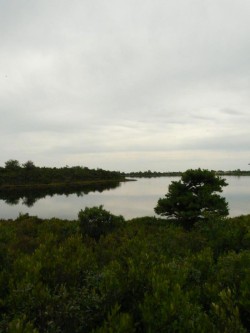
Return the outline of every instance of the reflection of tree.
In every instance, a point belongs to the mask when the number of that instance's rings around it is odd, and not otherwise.
[[[0,199],[5,201],[8,205],[17,205],[21,198],[23,204],[29,207],[33,206],[37,200],[44,198],[49,195],[49,196],[60,195],[64,195],[69,196],[67,195],[75,194],[79,197],[86,195],[91,192],[97,192],[101,193],[104,191],[114,189],[121,185],[119,182],[106,182],[97,184],[86,185],[76,184],[71,185],[53,186],[49,186],[37,188],[30,188],[32,187],[26,188],[16,188],[0,189]]]
[[[27,196],[28,197],[24,197],[23,200],[22,204],[26,205],[28,207],[32,207],[35,203],[37,200],[37,199],[33,197]]]
[[[19,204],[19,198],[13,197],[11,196],[6,199],[2,199],[6,201],[5,202],[9,205],[15,205]]]

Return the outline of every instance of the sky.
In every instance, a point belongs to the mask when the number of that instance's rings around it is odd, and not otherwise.
[[[64,0],[0,0],[0,140],[1,144],[0,165],[3,166],[8,159],[16,159],[22,164],[29,160],[38,166],[53,166],[57,167],[78,165],[120,171],[184,171],[190,168],[201,168],[219,170],[250,170],[250,59],[250,0]]]

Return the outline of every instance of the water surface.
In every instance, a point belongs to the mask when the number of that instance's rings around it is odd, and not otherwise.
[[[142,178],[135,181],[121,183],[117,186],[109,187],[108,189],[102,188],[101,192],[96,189],[68,194],[51,194],[36,198],[35,202],[27,201],[32,204],[28,207],[26,197],[8,202],[8,200],[0,200],[0,218],[16,218],[21,213],[28,213],[31,215],[36,215],[42,218],[47,218],[56,217],[66,219],[76,219],[78,212],[86,207],[90,207],[102,205],[113,214],[122,215],[127,219],[135,217],[147,216],[155,216],[154,208],[157,204],[158,199],[167,193],[169,184],[174,180],[178,180],[178,177],[163,177],[159,178]],[[250,177],[246,176],[242,177],[231,177],[224,177],[229,185],[226,187],[221,195],[226,197],[229,204],[230,216],[236,216],[244,214],[250,214]]]

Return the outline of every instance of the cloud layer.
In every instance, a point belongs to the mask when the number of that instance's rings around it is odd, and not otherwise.
[[[181,170],[198,167],[217,169],[246,169],[250,158],[250,138],[249,134],[250,110],[250,39],[250,3],[246,0],[235,1],[231,0],[169,0],[89,1],[71,0],[18,0],[8,1],[0,0],[0,136],[2,144],[1,164],[12,157],[22,162],[32,159],[38,165],[62,166],[67,165],[81,165],[126,171],[135,170]]]

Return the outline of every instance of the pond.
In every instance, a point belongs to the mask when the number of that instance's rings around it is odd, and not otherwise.
[[[88,187],[77,192],[66,190],[68,191],[49,192],[43,191],[23,193],[16,192],[10,196],[5,193],[0,193],[0,217],[6,219],[11,218],[15,218],[21,213],[28,213],[31,215],[36,215],[42,218],[49,218],[56,217],[64,219],[76,219],[78,212],[86,207],[89,207],[102,205],[113,214],[122,215],[127,219],[144,216],[155,216],[154,209],[159,198],[164,196],[167,193],[169,184],[174,180],[178,180],[178,177],[163,177],[159,178],[142,178],[135,181],[124,182],[120,184],[116,183],[107,187]],[[250,177],[246,176],[238,177],[231,177],[224,177],[229,185],[226,187],[221,195],[225,197],[229,204],[230,216],[236,216],[244,214],[250,214]]]

